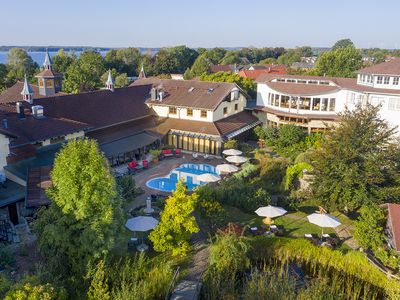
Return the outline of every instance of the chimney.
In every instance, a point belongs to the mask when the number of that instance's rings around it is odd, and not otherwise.
[[[7,119],[3,119],[2,122],[3,127],[4,129],[8,129],[8,120]]]
[[[153,87],[151,90],[150,95],[151,93],[151,100],[153,101],[157,100],[157,92],[156,88]]]
[[[161,89],[161,91],[159,91],[159,101],[162,101],[163,99],[164,93]]]
[[[19,118],[21,119],[25,119],[25,115],[24,108],[21,102],[17,102],[16,105],[16,110]]]

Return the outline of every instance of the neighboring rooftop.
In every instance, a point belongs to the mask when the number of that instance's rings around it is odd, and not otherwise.
[[[14,85],[4,91],[0,94],[0,103],[10,103],[20,101],[22,101],[22,97],[21,92],[23,90],[24,86],[24,82],[22,81],[17,81]],[[39,92],[39,87],[36,85],[30,84],[31,89],[32,87],[33,95],[33,99],[44,98],[46,98],[46,96],[40,95]],[[61,92],[60,92],[55,95],[59,96],[63,95],[67,95],[67,93]]]
[[[384,62],[368,67],[362,69],[358,71],[357,72],[357,73],[364,74],[385,75],[396,75],[400,76],[400,58],[392,58],[391,60]]]
[[[390,225],[392,231],[393,241],[394,246],[397,251],[400,251],[400,204],[396,204],[390,203],[387,205],[388,211],[388,221]]]

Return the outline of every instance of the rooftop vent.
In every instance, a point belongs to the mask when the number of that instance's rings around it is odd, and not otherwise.
[[[209,88],[208,90],[208,94],[209,94],[213,93],[214,89],[215,88]]]
[[[44,111],[43,106],[39,105],[36,105],[32,106],[32,113],[33,117],[38,118],[43,118],[44,116]]]
[[[190,87],[188,90],[189,93],[193,91],[194,89],[194,87]]]

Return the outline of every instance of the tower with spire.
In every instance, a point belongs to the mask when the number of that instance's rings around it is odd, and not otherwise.
[[[54,71],[52,67],[52,62],[49,54],[46,48],[45,60],[44,58],[43,69],[40,73],[35,76],[38,78],[39,94],[45,96],[51,96],[61,91],[62,87],[62,74]]]
[[[146,78],[146,74],[145,73],[143,64],[142,64],[140,72],[138,76],[138,78]]]
[[[111,91],[114,91],[114,81],[112,77],[111,70],[109,70],[108,75],[108,77],[106,83],[106,88]]]
[[[28,82],[26,75],[25,76],[23,88],[21,92],[21,93],[23,100],[29,102],[31,105],[33,102],[33,94],[34,94],[32,89],[29,83]]]

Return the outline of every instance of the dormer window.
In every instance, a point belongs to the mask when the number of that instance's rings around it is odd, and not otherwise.
[[[207,110],[201,110],[201,118],[207,118]]]
[[[384,77],[384,84],[387,85],[388,85],[390,81],[390,77],[386,76],[388,77]]]
[[[177,114],[177,110],[176,107],[169,107],[169,114]]]
[[[393,80],[393,85],[399,85],[399,77],[394,77]]]
[[[238,100],[239,98],[239,89],[235,87],[236,88],[232,89],[231,94],[231,100]]]
[[[383,77],[382,76],[378,76],[377,79],[377,84],[382,84],[383,80]]]
[[[223,109],[223,114],[226,115],[227,115],[228,111],[228,109],[229,108],[225,107]]]
[[[187,108],[187,116],[192,117],[193,115],[193,109],[191,108]]]

